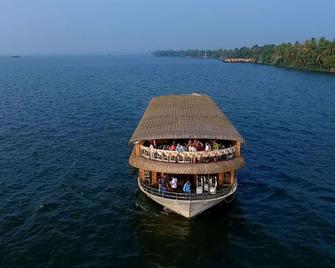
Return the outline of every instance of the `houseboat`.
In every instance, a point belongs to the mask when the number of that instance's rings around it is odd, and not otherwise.
[[[221,202],[233,199],[238,186],[237,177],[237,171],[244,166],[244,159],[241,153],[241,145],[245,141],[234,126],[209,96],[197,94],[189,95],[175,95],[154,97],[151,101],[138,125],[129,141],[133,148],[129,161],[130,165],[138,169],[138,187],[146,195],[154,201],[168,209],[187,218],[191,218]]]
[[[225,63],[255,63],[255,59],[253,58],[224,58],[223,61]]]

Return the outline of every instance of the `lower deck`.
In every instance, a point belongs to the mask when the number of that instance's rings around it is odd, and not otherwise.
[[[205,200],[218,198],[218,197],[227,195],[233,188],[237,186],[237,179],[236,181],[235,179],[233,184],[228,184],[222,185],[216,189],[215,193],[208,191],[202,191],[201,193],[196,191],[192,191],[189,193],[187,193],[180,191],[163,190],[158,188],[159,187],[154,187],[138,179],[138,183],[141,188],[144,192],[149,193],[153,195],[158,196],[169,199],[180,200]]]
[[[236,183],[237,170],[232,171],[214,174],[170,174],[164,173],[145,170],[139,169],[139,182],[147,189],[154,193],[156,192],[167,197],[171,196],[174,198],[181,197],[187,194],[187,197],[192,196],[195,198],[199,195],[207,195],[205,194],[213,195],[225,192]],[[188,187],[184,186],[188,183]]]
[[[144,183],[138,178],[138,185],[141,191],[149,197],[150,199],[174,212],[187,218],[191,218],[216,205],[224,201],[231,202],[237,189],[237,180],[234,181],[233,185],[223,187],[214,194],[208,192],[204,192],[200,194],[195,192],[187,193],[183,193],[164,191],[159,190]]]

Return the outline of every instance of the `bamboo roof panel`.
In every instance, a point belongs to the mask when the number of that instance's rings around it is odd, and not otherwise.
[[[172,95],[168,96],[154,97],[151,101],[131,138],[130,143],[138,141],[157,139],[190,139],[194,138],[201,139],[216,139],[237,141],[244,142],[243,138],[230,121],[224,114],[210,97],[205,95]]]

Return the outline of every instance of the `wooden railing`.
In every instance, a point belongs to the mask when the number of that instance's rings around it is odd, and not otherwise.
[[[191,152],[187,151],[183,152],[164,150],[156,149],[140,145],[140,155],[143,157],[151,160],[176,163],[204,163],[220,161],[229,160],[235,157],[236,153],[236,145],[228,148],[216,150],[206,151],[201,151]]]

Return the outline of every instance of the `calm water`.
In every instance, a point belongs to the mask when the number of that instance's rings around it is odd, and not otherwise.
[[[116,267],[120,266],[205,267],[249,267],[254,266],[269,267],[326,267],[335,265],[335,76],[300,72],[259,65],[237,64],[230,65],[211,60],[141,57],[75,57],[23,57],[19,59],[0,58],[0,267]],[[240,186],[235,202],[219,206],[189,221],[173,214],[163,213],[161,208],[136,192],[136,172],[128,166],[128,158],[131,150],[128,141],[150,99],[155,95],[200,92],[210,95],[226,113],[247,140],[243,150],[248,166],[239,173]]]

